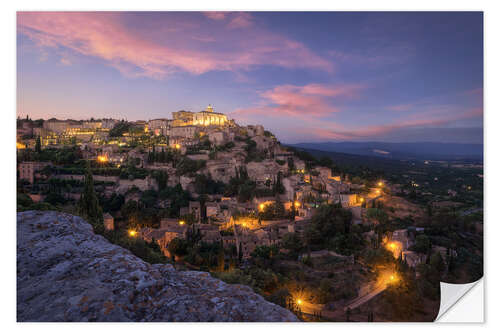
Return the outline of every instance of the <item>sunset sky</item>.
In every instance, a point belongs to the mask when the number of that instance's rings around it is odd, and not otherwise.
[[[22,12],[17,15],[17,112],[20,117],[74,119],[109,117],[132,120],[171,117],[171,111],[182,110],[200,111],[210,104],[241,124],[262,124],[286,143],[325,141],[373,141],[408,142],[425,141],[483,143],[483,13],[454,12],[450,13],[314,12],[169,12],[136,13],[90,12],[80,13]]]

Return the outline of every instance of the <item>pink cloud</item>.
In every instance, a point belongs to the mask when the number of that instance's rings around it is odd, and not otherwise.
[[[309,84],[304,86],[288,85],[277,86],[269,90],[260,93],[261,98],[260,106],[256,107],[236,110],[233,115],[254,114],[263,114],[276,116],[281,115],[285,116],[312,117],[322,117],[333,113],[340,112],[339,108],[332,104],[332,99],[339,98],[349,98],[355,96],[365,86],[359,85],[333,85]]]
[[[251,17],[246,13],[233,13],[234,27],[248,26],[248,29],[228,29],[225,17],[230,14],[208,14],[212,23],[208,24],[195,17],[199,13],[190,13],[183,16],[168,13],[160,20],[148,19],[147,14],[102,12],[98,13],[84,12],[19,12],[18,17],[18,32],[28,37],[44,50],[50,49],[56,52],[70,50],[76,54],[102,60],[121,71],[124,75],[163,78],[171,73],[180,71],[197,75],[212,71],[226,71],[249,70],[258,65],[272,65],[287,68],[302,68],[322,70],[332,72],[334,67],[330,62],[316,55],[303,44],[265,30],[257,26],[249,28]],[[147,29],[136,28],[147,23]],[[138,19],[141,24],[128,24]]]
[[[231,19],[228,25],[229,28],[234,28],[232,29],[241,28],[245,28],[250,27],[253,23],[252,16],[248,13],[243,12],[239,12]]]
[[[224,20],[229,13],[230,12],[213,11],[209,11],[203,13],[205,16],[213,20]]]
[[[392,123],[384,125],[379,125],[367,126],[351,130],[339,130],[337,124],[334,125],[338,128],[336,129],[330,129],[323,127],[308,128],[307,130],[315,136],[315,137],[323,139],[346,140],[354,140],[370,138],[381,135],[390,133],[394,131],[409,128],[433,127],[438,126],[445,126],[453,123],[457,121],[479,117],[483,116],[483,112],[482,108],[472,108],[474,109],[467,110],[451,115],[437,115],[426,119],[421,117],[417,117],[396,121]]]

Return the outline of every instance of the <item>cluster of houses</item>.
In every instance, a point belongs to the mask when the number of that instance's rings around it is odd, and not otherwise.
[[[48,138],[76,137],[84,158],[111,163],[117,167],[133,159],[137,167],[150,171],[161,170],[168,174],[168,186],[181,185],[184,190],[189,191],[194,200],[198,197],[195,187],[196,174],[203,174],[216,181],[227,183],[243,168],[250,179],[254,180],[258,189],[268,189],[280,174],[283,190],[282,194],[266,197],[255,197],[245,202],[239,202],[236,197],[226,197],[220,194],[209,195],[203,205],[198,201],[191,201],[188,206],[180,209],[180,219],[163,219],[159,229],[147,228],[139,232],[140,237],[149,240],[154,239],[165,252],[171,239],[186,237],[187,224],[182,217],[189,215],[194,221],[194,225],[202,234],[204,241],[215,242],[223,241],[226,246],[234,245],[243,251],[243,257],[249,257],[256,246],[278,244],[285,233],[300,231],[321,203],[338,203],[352,211],[354,223],[366,222],[362,202],[373,199],[377,196],[360,195],[359,188],[337,175],[333,175],[331,168],[318,166],[311,169],[292,152],[280,145],[276,138],[260,125],[240,126],[210,106],[200,112],[179,111],[173,113],[173,119],[155,119],[148,122],[138,121],[133,124],[142,135],[167,137],[166,143],[135,147],[126,146],[132,138],[128,135],[103,141],[111,129],[117,124],[118,120],[76,121],[47,120],[43,122],[43,127],[33,128],[22,126],[18,129],[18,136],[30,132],[42,138],[42,146],[54,146]],[[105,196],[118,193],[126,195],[125,201],[137,199],[138,194],[130,191],[131,187],[143,191],[159,188],[156,180],[148,174],[143,178],[124,179],[116,176],[95,175],[93,180],[103,182]],[[167,150],[175,151],[192,160],[205,160],[204,167],[193,174],[178,175],[174,163],[147,159],[153,148],[156,153]],[[277,201],[281,203],[286,211],[295,210],[294,217],[283,220],[263,221],[250,217]],[[51,162],[22,162],[18,164],[19,177],[32,184],[42,177],[42,171]],[[83,180],[84,175],[56,173],[50,177],[65,179]],[[259,155],[258,159],[248,161],[248,147],[250,141]],[[191,149],[207,139],[215,150]],[[114,229],[113,218],[108,212],[105,216],[106,229]],[[171,204],[168,200],[160,203],[164,209]],[[38,194],[33,194],[32,198],[38,200],[44,199]],[[34,145],[29,139],[25,146]],[[233,216],[235,212],[246,218]]]
[[[395,258],[400,258],[410,267],[414,268],[419,264],[427,262],[429,253],[433,253],[438,252],[447,266],[447,261],[450,256],[456,257],[457,255],[456,251],[441,246],[433,245],[431,249],[426,253],[422,253],[411,250],[412,246],[415,245],[416,236],[424,233],[424,228],[418,227],[409,227],[411,228],[395,230],[386,237],[382,241],[386,248],[393,253]],[[372,232],[371,236],[373,236]]]

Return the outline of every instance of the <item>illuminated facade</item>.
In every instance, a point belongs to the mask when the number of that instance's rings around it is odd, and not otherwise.
[[[214,112],[214,108],[210,105],[204,110],[196,113],[188,111],[183,110],[172,113],[173,119],[171,124],[173,127],[188,126],[224,126],[229,124],[227,116],[225,114]]]
[[[193,121],[193,125],[198,126],[223,126],[228,122],[227,116],[221,113],[216,113],[210,104],[205,110],[194,114]]]
[[[173,119],[172,121],[172,125],[173,127],[184,126],[189,126],[193,124],[193,113],[194,112],[181,110],[182,111],[172,112]]]

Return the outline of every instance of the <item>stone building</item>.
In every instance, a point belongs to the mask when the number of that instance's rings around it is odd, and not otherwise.
[[[175,137],[190,138],[194,138],[197,131],[197,127],[191,125],[187,125],[185,126],[179,126],[171,127],[169,133],[170,136]]]
[[[173,118],[172,122],[172,126],[176,127],[189,126],[224,126],[229,124],[228,118],[225,114],[214,112],[214,108],[210,105],[204,110],[199,112],[195,112],[187,111],[183,110],[172,113]]]
[[[228,141],[228,137],[225,131],[215,131],[213,132],[209,132],[208,135],[209,141],[217,145],[221,145],[227,142]]]
[[[226,115],[221,113],[214,112],[213,106],[209,105],[206,109],[200,112],[194,113],[193,118],[193,125],[198,126],[225,126],[228,120]]]
[[[170,124],[170,120],[163,118],[159,118],[161,119],[157,119],[149,120],[148,125],[148,130],[156,135],[167,135],[167,130]]]
[[[340,194],[339,196],[342,207],[351,207],[357,205],[358,201],[358,195],[356,194]]]
[[[33,184],[36,172],[51,164],[52,163],[46,162],[24,162],[20,163],[18,168],[19,172],[19,178],[22,179],[26,180]]]
[[[209,217],[216,216],[219,212],[220,208],[218,204],[215,202],[208,202],[205,204],[206,210],[206,216]]]
[[[173,118],[172,122],[172,126],[176,127],[177,126],[185,126],[192,125],[193,123],[193,112],[189,111],[181,110],[176,112],[172,112],[172,116]]]
[[[43,126],[43,128],[56,133],[59,134],[63,133],[65,131],[70,127],[70,123],[67,121],[63,121],[55,119],[51,119],[51,120],[44,121]]]

